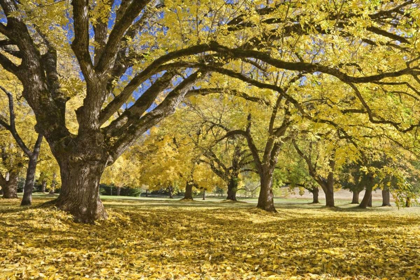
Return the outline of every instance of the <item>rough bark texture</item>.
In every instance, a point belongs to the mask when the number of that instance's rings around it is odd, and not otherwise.
[[[391,206],[390,197],[390,191],[387,189],[383,189],[382,192],[382,206]]]
[[[359,204],[359,197],[360,191],[353,191],[352,194],[352,200],[351,204]]]
[[[18,173],[17,173],[13,171],[6,176],[6,182],[3,187],[2,185],[3,193],[3,198],[11,199],[12,198],[18,198],[17,194],[18,182]]]
[[[72,214],[75,218],[75,222],[89,223],[93,223],[95,220],[107,218],[107,214],[101,201],[99,195],[99,187],[100,179],[105,167],[105,162],[61,162],[60,168],[62,183],[60,194],[55,203],[57,207]]]
[[[229,181],[228,186],[227,196],[227,200],[237,201],[236,195],[238,187],[238,178],[236,178],[232,176]]]
[[[184,199],[188,199],[193,200],[192,192],[193,186],[194,184],[191,182],[187,182],[186,184],[186,188],[184,196],[183,200]]]
[[[315,187],[312,189],[313,201],[312,203],[314,204],[318,204],[319,202],[319,188]]]
[[[272,181],[273,171],[270,169],[266,170],[263,170],[263,171],[260,177],[261,186],[258,201],[257,207],[266,211],[273,212],[277,212],[274,205],[274,195],[272,189]]]

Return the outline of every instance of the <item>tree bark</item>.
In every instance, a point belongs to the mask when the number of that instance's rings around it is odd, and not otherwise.
[[[186,188],[184,196],[183,200],[184,199],[194,200],[193,199],[192,192],[193,186],[194,184],[190,181],[186,183]]]
[[[236,195],[238,187],[238,178],[232,176],[229,181],[228,185],[227,200],[237,201]]]
[[[391,206],[390,199],[390,193],[389,189],[383,189],[382,192],[382,206]]]
[[[38,153],[34,154],[30,157],[29,158],[29,165],[28,163],[26,178],[24,188],[24,192],[23,197],[21,202],[21,206],[30,206],[32,203],[32,195],[34,187],[35,177],[35,175],[38,159],[39,150]]]
[[[6,175],[6,181],[3,187],[3,198],[17,198],[17,188],[18,186],[19,174],[13,170]]]
[[[360,191],[354,191],[353,190],[352,195],[353,193],[352,200],[351,204],[359,204],[359,197]]]
[[[74,217],[76,222],[89,223],[94,223],[95,220],[104,219],[108,216],[101,201],[99,195],[100,178],[105,168],[105,163],[100,161],[81,162],[61,161],[60,168],[62,184],[60,194],[55,203],[58,208],[71,213]]]
[[[313,202],[311,203],[315,204],[318,204],[319,202],[319,188],[317,187],[313,187],[312,192],[313,198]]]
[[[47,182],[48,181],[44,180],[42,182],[42,193],[45,193],[46,192],[46,188]]]
[[[205,200],[206,198],[206,192],[207,191],[203,190],[202,195],[202,200]]]
[[[117,187],[117,196],[120,196],[121,191],[121,187]]]
[[[411,207],[411,199],[412,198],[408,197],[406,199],[405,207]]]
[[[50,195],[54,195],[55,194],[55,190],[57,183],[56,178],[57,176],[55,172],[53,175],[53,177],[51,185],[51,189],[49,193]]]
[[[263,209],[263,210],[271,212],[277,212],[274,205],[274,195],[272,189],[273,170],[270,169],[272,168],[266,168],[268,169],[263,169],[262,173],[260,177],[261,186],[258,201],[257,208]]]
[[[366,209],[369,205],[370,204],[371,206],[372,187],[366,187],[366,190],[363,198],[361,203],[359,204],[359,208]]]
[[[6,182],[3,187],[3,198],[10,199],[14,198],[18,198],[17,193],[18,184],[18,180],[19,176],[18,177],[18,172],[12,171],[7,174],[6,176]]]
[[[326,206],[329,207],[335,207],[334,194],[334,174],[333,172],[329,172],[327,179],[327,189],[325,194],[326,196]],[[330,160],[330,167],[334,170],[335,162],[334,160]]]
[[[169,197],[170,198],[172,199],[173,197],[173,188],[174,187],[170,186],[168,187]]]

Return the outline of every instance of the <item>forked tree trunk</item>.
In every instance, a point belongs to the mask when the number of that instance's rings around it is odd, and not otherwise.
[[[228,184],[227,200],[236,201],[237,201],[236,195],[238,186],[238,178],[232,177],[231,177]]]
[[[6,175],[6,182],[3,187],[3,198],[11,199],[12,198],[18,198],[17,193],[18,183],[18,179],[19,177],[17,172],[12,171]]]
[[[188,199],[193,200],[192,192],[193,186],[194,184],[191,182],[187,182],[186,184],[186,188],[184,196],[183,200],[184,199]]]
[[[352,200],[351,204],[359,204],[359,197],[360,191],[354,191],[353,190],[352,195],[353,193]]]
[[[21,206],[30,206],[32,203],[32,196],[34,185],[35,179],[35,175],[38,159],[38,154],[35,155],[29,158],[29,165],[28,163],[26,178],[24,188],[24,192],[23,197],[21,202]]]
[[[277,212],[274,205],[274,195],[272,189],[273,170],[272,170],[268,168],[267,169],[263,169],[262,173],[260,177],[261,186],[258,201],[257,207],[266,211],[273,212]]]
[[[313,202],[311,203],[315,204],[318,204],[319,202],[319,188],[317,187],[313,187],[312,192],[313,198]]]
[[[369,202],[371,205],[372,188],[373,187],[366,187],[366,190],[363,198],[361,203],[359,204],[359,208],[361,208],[365,209],[369,206]]]
[[[382,206],[391,206],[390,199],[390,193],[389,189],[383,189],[382,192]]]
[[[60,165],[61,178],[62,182],[61,190],[60,194],[55,203],[58,208],[71,213],[74,217],[76,222],[89,223],[93,223],[95,220],[104,219],[108,216],[99,197],[99,189],[100,179],[105,167],[105,163],[100,161],[80,162],[64,162],[62,161]]]

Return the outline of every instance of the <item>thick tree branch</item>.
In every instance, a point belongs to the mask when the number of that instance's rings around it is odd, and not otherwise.
[[[101,125],[107,121],[128,99],[137,88],[148,79],[151,75],[156,74],[160,67],[165,63],[178,58],[185,56],[197,54],[202,52],[209,51],[210,47],[206,44],[203,44],[172,52],[171,52],[155,60],[147,67],[141,72],[135,76],[115,99],[114,99],[102,110],[100,118],[100,123]]]
[[[119,21],[117,21],[109,36],[108,41],[101,55],[96,68],[95,69],[100,73],[104,73],[108,72],[110,68],[114,65],[119,46],[124,35],[127,30],[132,24],[135,19],[145,7],[151,0],[137,0],[132,2],[123,15]]]
[[[0,123],[5,127],[5,128],[9,130],[20,147],[28,157],[32,157],[32,153],[21,138],[16,129],[15,118],[16,118],[14,108],[13,96],[11,93],[1,86],[0,85],[0,89],[6,94],[8,98],[9,108],[9,117],[10,115],[9,125],[5,125],[2,120]]]

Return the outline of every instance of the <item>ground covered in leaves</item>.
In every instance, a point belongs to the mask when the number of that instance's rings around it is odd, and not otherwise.
[[[107,200],[106,204],[110,218],[95,225],[74,224],[68,214],[51,209],[19,208],[19,201],[0,200],[0,279],[420,279],[420,208],[402,209],[381,208],[359,211],[349,208],[334,210],[303,204],[280,204],[277,215],[256,210],[252,204],[244,203],[159,201]],[[35,205],[43,201],[36,199]]]

